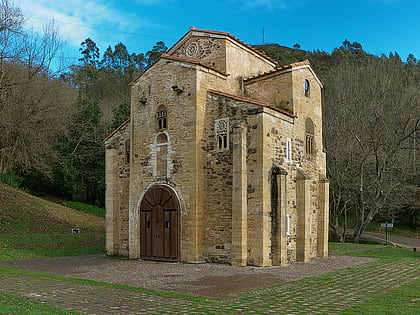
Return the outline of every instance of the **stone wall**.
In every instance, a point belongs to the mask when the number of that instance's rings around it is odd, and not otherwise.
[[[282,265],[297,260],[306,261],[315,256],[327,256],[328,208],[328,183],[325,177],[325,155],[322,151],[321,84],[306,62],[274,70],[274,63],[225,33],[193,30],[189,33],[143,74],[132,83],[131,104],[131,123],[119,129],[107,139],[106,168],[107,192],[107,253],[128,255],[132,258],[140,258],[140,202],[148,189],[157,184],[170,186],[177,196],[180,204],[179,222],[180,260],[194,262],[207,261],[256,266]],[[313,123],[313,153],[306,152],[308,117]],[[130,165],[124,164],[123,143],[127,138],[131,138]],[[228,132],[221,139],[215,126],[217,121],[228,121]],[[160,115],[164,115],[165,123],[158,124]],[[305,79],[311,91],[305,91]]]
[[[126,122],[105,142],[106,176],[106,246],[107,254],[112,255],[128,256],[129,216],[128,212],[129,206],[129,184],[130,166],[129,162],[130,156],[130,127],[129,122]]]

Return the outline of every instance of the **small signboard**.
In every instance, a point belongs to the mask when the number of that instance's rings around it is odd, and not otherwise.
[[[393,228],[393,223],[381,223],[380,226],[382,228]]]

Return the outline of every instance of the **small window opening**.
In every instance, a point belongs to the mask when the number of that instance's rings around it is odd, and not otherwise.
[[[287,235],[290,235],[291,219],[291,217],[289,214],[286,218],[287,220],[286,225],[287,223],[286,232],[287,230]]]
[[[309,80],[305,79],[304,82],[304,87],[305,95],[306,97],[310,97],[310,84]]]
[[[286,141],[285,155],[285,159],[287,162],[291,162],[292,160],[292,147],[291,138],[287,138]]]
[[[305,124],[305,150],[306,154],[312,155],[315,153],[314,134],[314,126],[313,121],[309,118],[307,118]]]
[[[157,128],[158,130],[167,129],[167,111],[165,106],[163,105],[162,105],[158,107],[158,108],[156,116],[157,120]]]
[[[129,139],[125,141],[125,162],[126,164],[130,164],[130,141]]]

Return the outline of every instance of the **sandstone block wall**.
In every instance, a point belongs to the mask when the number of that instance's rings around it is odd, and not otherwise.
[[[192,30],[149,69],[132,83],[131,106],[131,122],[118,130],[107,140],[106,170],[107,190],[107,253],[140,258],[140,203],[148,188],[158,184],[170,186],[177,196],[180,205],[179,218],[180,260],[194,262],[206,261],[256,266],[283,265],[293,261],[307,261],[315,256],[325,257],[328,253],[328,182],[325,177],[325,155],[322,150],[321,84],[307,63],[301,63],[275,70],[272,62],[226,33]],[[215,122],[220,119],[228,121],[227,145],[219,147]],[[313,151],[310,155],[305,150],[308,118],[313,122]],[[129,138],[131,146],[129,167],[124,161],[123,144]],[[158,127],[158,111],[164,108],[166,125]],[[305,90],[305,79],[310,87],[310,95]]]

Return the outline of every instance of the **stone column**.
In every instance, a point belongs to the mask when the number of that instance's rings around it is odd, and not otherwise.
[[[232,140],[233,146],[233,177],[232,200],[232,253],[231,264],[235,266],[245,266],[247,263],[247,182],[246,143],[246,128],[242,126],[237,126],[233,128]]]
[[[309,261],[310,253],[310,186],[310,177],[300,170],[298,170],[296,178],[297,178],[296,186],[297,204],[297,219],[296,252],[296,257],[297,261],[301,262],[305,262]]]
[[[328,257],[328,242],[329,220],[329,181],[325,176],[321,174],[319,184],[319,206],[318,227],[317,234],[318,232],[317,254],[318,257]]]
[[[114,171],[114,167],[117,163],[116,158],[117,154],[115,145],[107,143],[105,151],[105,180],[106,184],[105,199],[106,217],[105,215],[106,238],[106,253],[109,255],[118,255],[117,226],[117,214],[115,213],[117,210],[117,202],[116,198],[115,193],[118,187],[116,187],[118,183],[116,179],[117,172]]]
[[[287,265],[286,232],[286,184],[286,178],[287,172],[283,169],[278,167],[274,167],[272,173],[272,194],[272,204],[272,265],[282,266]]]

